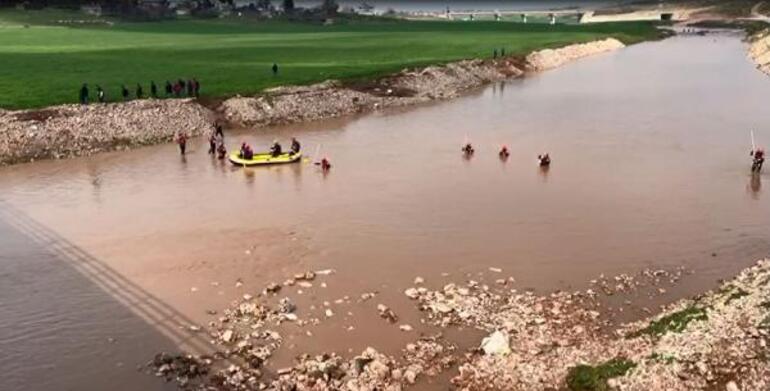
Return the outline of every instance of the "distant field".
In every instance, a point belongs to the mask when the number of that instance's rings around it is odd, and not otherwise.
[[[504,48],[510,54],[523,54],[537,49],[613,36],[627,43],[653,38],[658,34],[652,25],[644,23],[573,25],[524,24],[508,22],[362,21],[326,26],[278,21],[251,21],[231,19],[201,20],[185,20],[151,23],[118,22],[106,24],[79,14],[49,11],[30,11],[0,10],[0,108],[30,108],[77,101],[79,86],[86,81],[92,88],[99,83],[106,91],[109,99],[117,100],[121,83],[133,91],[137,83],[142,83],[146,94],[152,79],[161,87],[165,80],[196,77],[201,83],[203,96],[222,96],[257,93],[271,86],[290,84],[305,84],[332,78],[344,79],[368,77],[394,72],[403,68],[476,57],[490,57],[494,48]],[[280,74],[274,78],[270,69],[274,61],[280,65]],[[60,22],[89,20],[93,23]]]

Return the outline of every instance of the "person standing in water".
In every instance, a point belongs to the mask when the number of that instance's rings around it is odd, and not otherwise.
[[[187,137],[182,131],[179,131],[177,135],[177,143],[178,143],[181,155],[185,155],[186,151],[186,147]]]
[[[151,97],[155,99],[159,98],[158,97],[158,92],[157,85],[153,82],[155,81],[151,81],[150,90],[151,88]]]
[[[277,76],[279,69],[277,63],[274,63],[272,66],[272,70],[273,76]]]

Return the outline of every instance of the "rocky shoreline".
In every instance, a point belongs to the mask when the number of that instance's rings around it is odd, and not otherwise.
[[[637,390],[641,391],[686,390],[769,390],[770,384],[770,260],[759,261],[713,291],[666,306],[658,314],[636,322],[616,325],[609,320],[615,315],[602,302],[600,296],[623,295],[649,288],[655,292],[677,282],[684,271],[647,270],[636,276],[623,275],[593,280],[588,290],[542,294],[517,290],[514,278],[498,278],[492,286],[469,279],[430,290],[421,276],[404,293],[422,314],[422,323],[443,329],[474,328],[488,332],[477,348],[462,352],[441,334],[422,334],[404,347],[400,356],[390,357],[369,346],[361,354],[348,356],[333,353],[297,356],[294,367],[270,368],[270,357],[282,346],[283,338],[278,331],[284,322],[300,328],[311,328],[332,317],[335,311],[353,302],[367,304],[386,320],[382,327],[398,327],[403,331],[412,331],[411,325],[398,325],[398,316],[382,303],[375,305],[377,294],[365,293],[358,298],[347,297],[325,307],[325,315],[315,315],[317,308],[299,308],[289,299],[290,290],[299,287],[307,291],[331,278],[330,271],[300,273],[281,284],[272,283],[254,295],[246,294],[209,325],[208,333],[217,352],[207,356],[159,354],[146,365],[149,372],[191,390],[400,390],[441,373],[452,374],[451,383],[444,386],[464,390]],[[192,332],[203,332],[199,326],[189,326]],[[489,270],[502,277],[502,269]]]
[[[406,106],[431,101],[457,97],[464,91],[482,86],[489,83],[521,76],[527,72],[543,71],[591,55],[625,47],[619,40],[609,38],[603,40],[535,52],[524,58],[512,57],[484,60],[467,60],[414,70],[407,70],[369,82],[343,82],[331,80],[311,86],[274,88],[256,97],[233,97],[220,103],[204,105],[194,99],[140,100],[123,103],[55,106],[40,110],[0,111],[0,166],[44,159],[60,159],[171,141],[179,130],[191,137],[211,131],[213,119],[219,118],[236,127],[260,127],[317,120],[367,112],[388,107]]]
[[[0,111],[0,166],[44,159],[57,159],[88,155],[100,152],[126,149],[138,146],[157,144],[172,141],[178,132],[184,132],[189,136],[197,136],[211,130],[213,116],[211,112],[191,99],[171,99],[167,100],[139,100],[123,103],[54,106],[43,110]]]
[[[770,75],[770,30],[766,29],[749,37],[749,57],[756,65],[759,70],[767,75]]]

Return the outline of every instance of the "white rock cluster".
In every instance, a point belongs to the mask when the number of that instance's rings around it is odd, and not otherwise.
[[[0,164],[10,164],[51,158],[55,159],[93,154],[97,152],[114,150],[171,141],[179,131],[191,136],[199,135],[212,130],[212,112],[190,99],[154,100],[150,99],[118,103],[56,106],[41,110],[0,111]]]

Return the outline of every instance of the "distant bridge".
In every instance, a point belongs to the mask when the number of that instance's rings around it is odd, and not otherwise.
[[[522,22],[526,24],[529,17],[544,17],[548,18],[551,24],[555,24],[558,17],[576,17],[579,23],[598,23],[607,22],[640,21],[680,20],[681,16],[674,12],[658,11],[639,11],[626,13],[612,14],[597,14],[593,11],[571,10],[555,10],[553,11],[449,11],[444,13],[443,17],[447,19],[468,19],[472,20],[477,17],[491,17],[496,20],[500,20],[505,16],[519,16]]]

